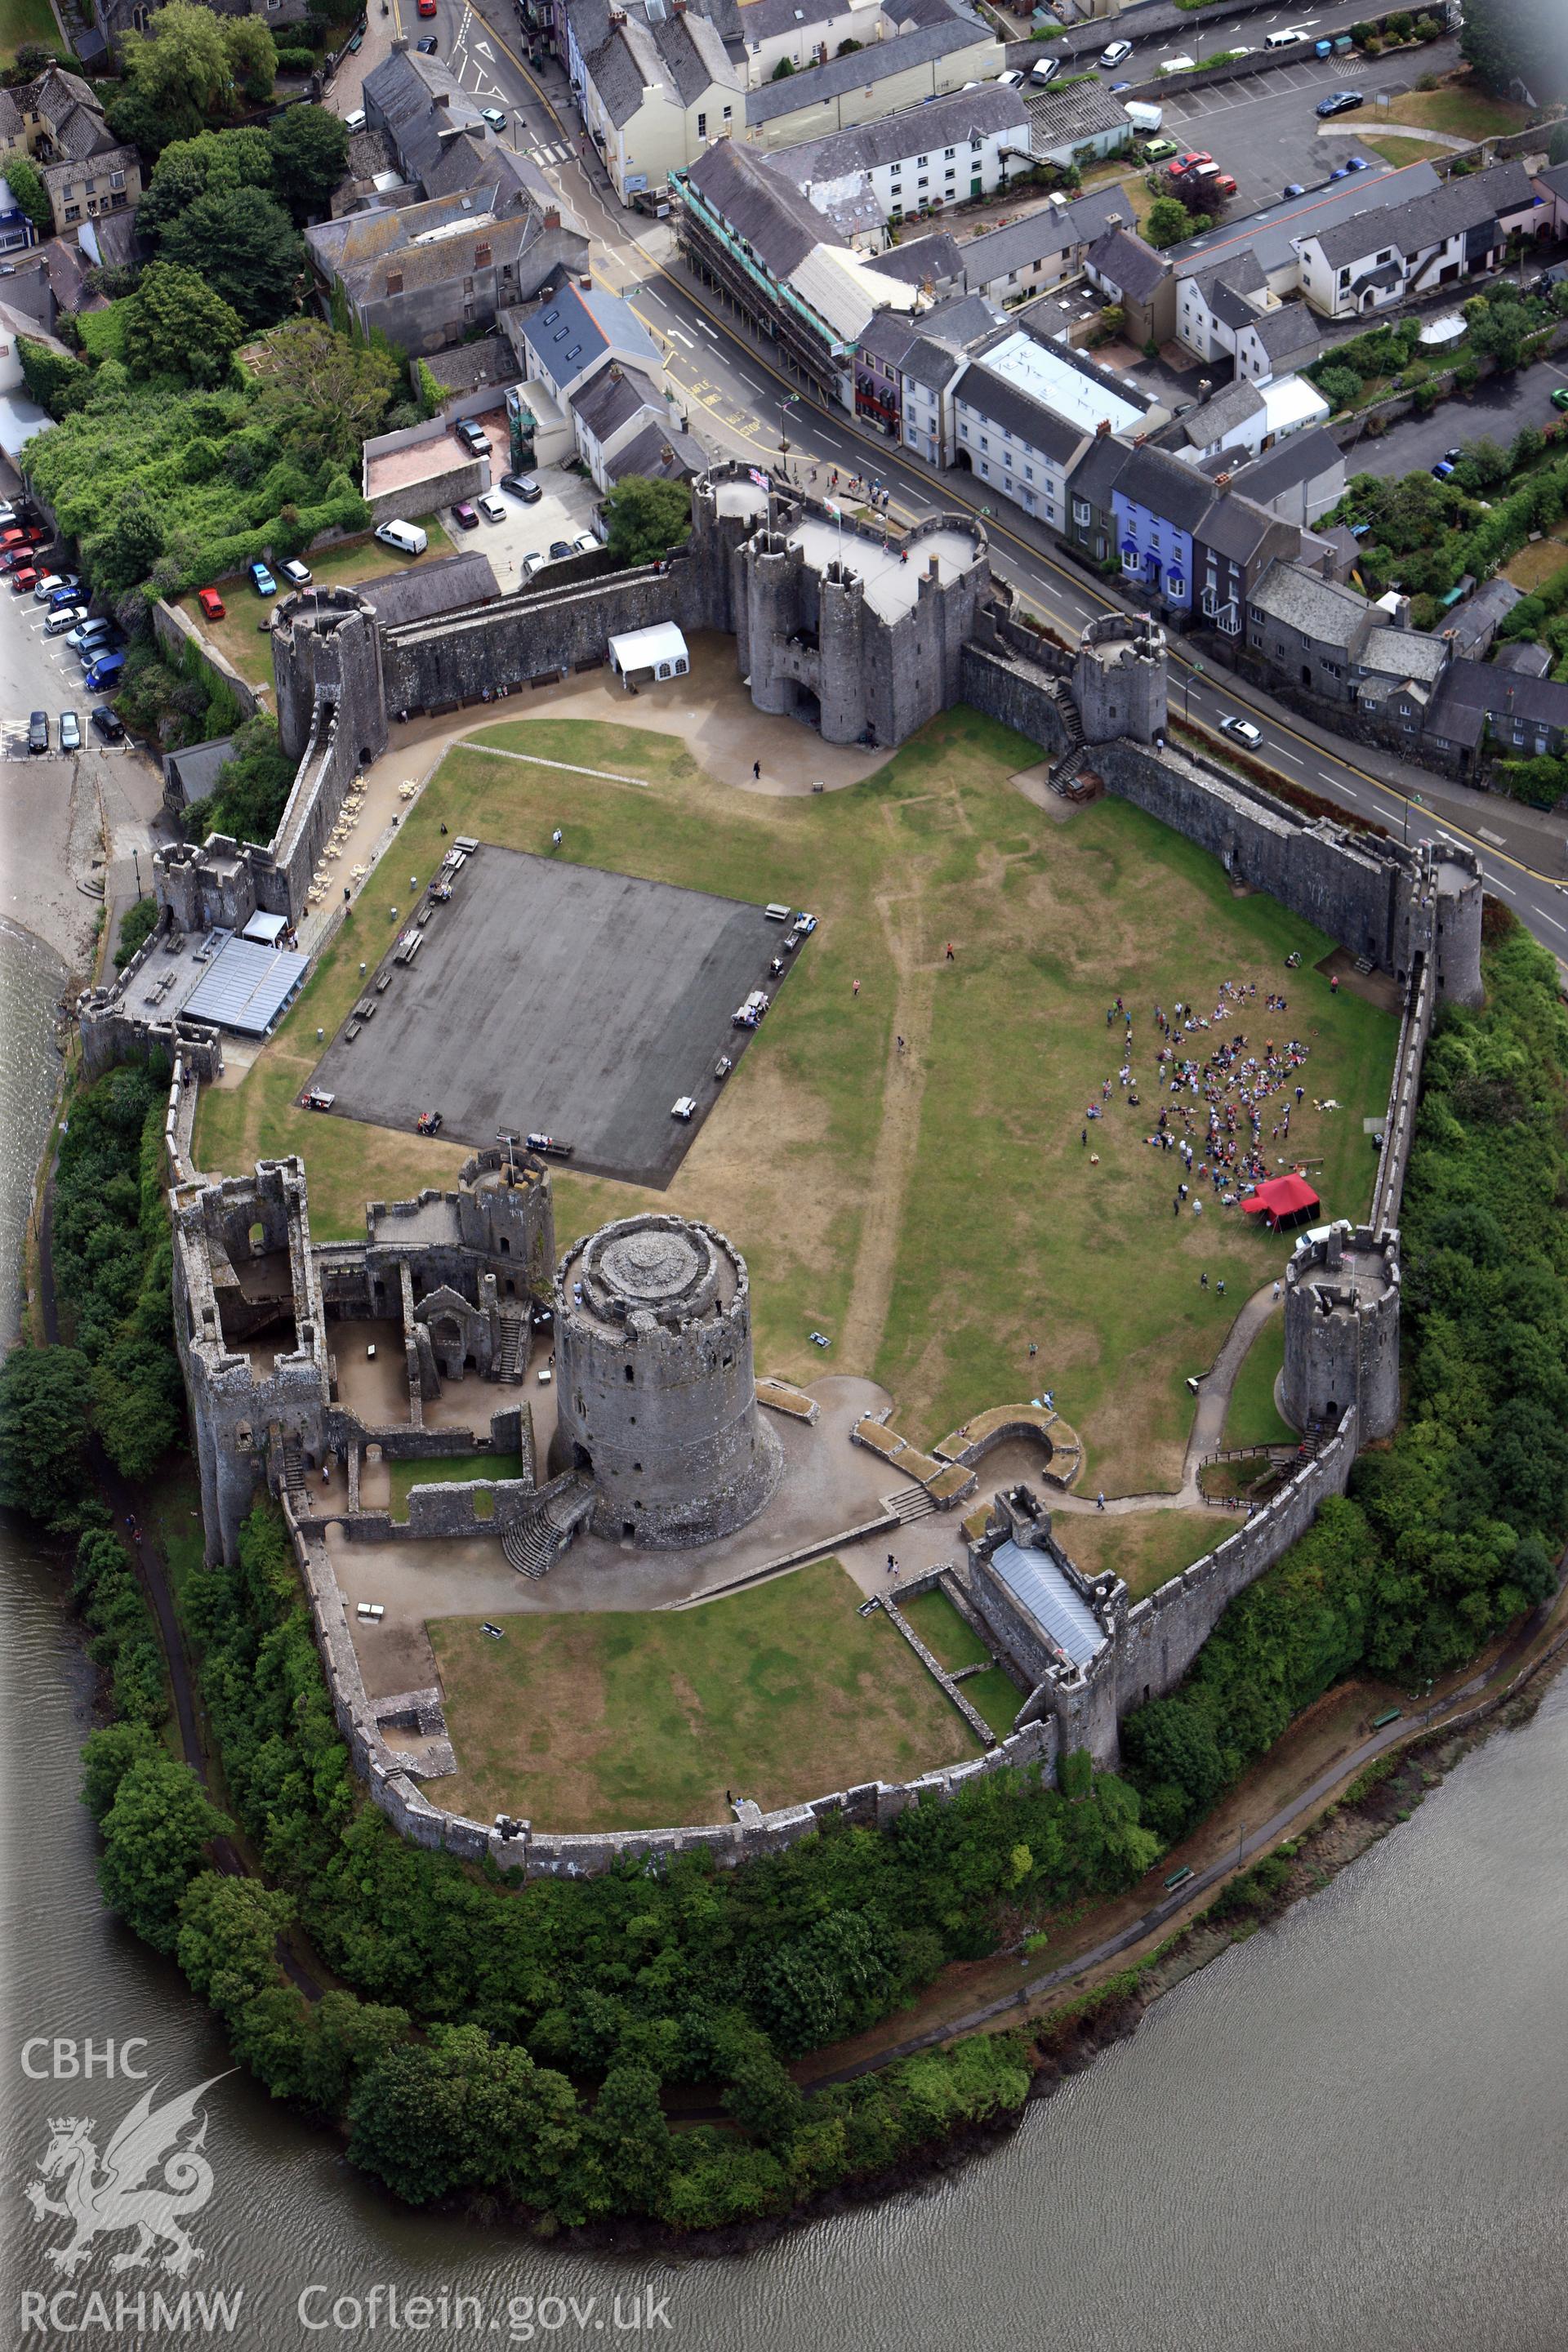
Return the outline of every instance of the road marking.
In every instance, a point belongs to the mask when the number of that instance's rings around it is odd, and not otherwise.
[[[1568,927],[1557,919],[1547,915],[1543,911],[1540,911],[1538,915],[1539,919],[1562,931],[1568,930]]]
[[[1484,828],[1479,827],[1477,829],[1479,838],[1496,847],[1501,848],[1507,846],[1504,838]]]
[[[668,308],[664,299],[656,289],[650,287],[647,287],[638,290],[646,292],[648,298],[658,303],[661,308]]]
[[[1326,772],[1319,771],[1320,777],[1335,792],[1353,800],[1359,799],[1359,795],[1348,785],[1340,779],[1331,775]]]
[[[1517,895],[1513,887],[1510,884],[1499,877],[1489,877],[1491,882],[1491,886],[1511,898]]]
[[[708,333],[716,343],[721,340],[718,331],[699,316],[695,321],[700,330]]]
[[[680,329],[672,326],[669,331],[671,337],[683,344],[689,350],[695,352],[696,347],[692,340],[684,333]]]

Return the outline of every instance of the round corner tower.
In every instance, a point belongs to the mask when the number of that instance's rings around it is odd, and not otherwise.
[[[1285,1416],[1298,1430],[1335,1427],[1348,1406],[1358,1406],[1360,1444],[1390,1435],[1399,1414],[1399,1252],[1397,1233],[1351,1227],[1342,1222],[1300,1239],[1286,1270],[1284,1367],[1280,1392]]]
[[[566,1253],[555,1277],[557,1411],[553,1468],[581,1471],[597,1488],[595,1530],[654,1549],[696,1545],[729,1535],[749,1521],[770,1498],[783,1465],[778,1439],[763,1422],[755,1394],[748,1278],[744,1261],[723,1236],[706,1225],[651,1213],[607,1224]]]
[[[345,588],[308,588],[288,597],[274,610],[271,635],[280,748],[296,763],[303,755],[322,707],[331,709],[362,766],[385,749],[388,729],[380,636],[375,607],[357,592]]]

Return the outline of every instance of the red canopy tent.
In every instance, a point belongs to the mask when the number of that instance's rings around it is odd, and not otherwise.
[[[1293,1173],[1266,1181],[1243,1205],[1246,1213],[1264,1216],[1272,1229],[1279,1232],[1304,1221],[1321,1207],[1320,1196],[1301,1175]]]

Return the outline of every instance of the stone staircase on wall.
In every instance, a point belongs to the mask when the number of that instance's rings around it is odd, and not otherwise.
[[[303,1513],[309,1510],[309,1497],[301,1449],[296,1437],[285,1436],[281,1447],[284,1489],[298,1513]]]
[[[544,1576],[556,1558],[564,1551],[592,1511],[595,1491],[589,1483],[574,1475],[542,1499],[525,1517],[504,1528],[501,1538],[503,1555],[514,1570],[536,1581]]]
[[[503,1384],[518,1384],[523,1381],[527,1366],[530,1325],[527,1310],[503,1306],[500,1311],[500,1341],[495,1365],[496,1378]]]
[[[886,1497],[888,1507],[896,1516],[900,1524],[909,1525],[933,1515],[937,1507],[926,1487],[917,1485],[899,1489]]]

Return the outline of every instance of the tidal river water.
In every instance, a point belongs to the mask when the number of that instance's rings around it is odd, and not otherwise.
[[[0,2344],[40,2347],[232,2343],[253,2352],[291,2347],[665,2343],[696,2352],[1559,2352],[1568,2338],[1568,2054],[1563,1991],[1568,1931],[1568,1687],[1552,1692],[1530,1727],[1494,1738],[1352,1871],[1155,2005],[1136,2034],[1028,2116],[1013,2139],[931,2188],[800,2229],[748,2257],[722,2261],[583,2255],[505,2230],[400,2211],[349,2170],[334,2145],[279,2109],[229,2065],[223,2042],[176,1973],[120,1930],[98,1902],[92,1834],[75,1791],[91,1687],[55,1559],[16,1524],[0,1525],[0,1769],[5,2264]],[[100,2154],[142,2085],[102,2070],[108,2044],[171,2095],[204,2083],[212,2196],[189,2227],[204,2258],[185,2281],[109,2266],[129,2238],[101,2239],[68,2281],[47,2261],[68,2226],[27,2203],[54,2117],[86,2116]],[[15,1266],[29,1179],[47,1130],[53,979],[28,942],[0,929],[0,976],[6,1009],[0,1241]],[[153,2298],[190,2289],[189,2325],[163,2329]]]

